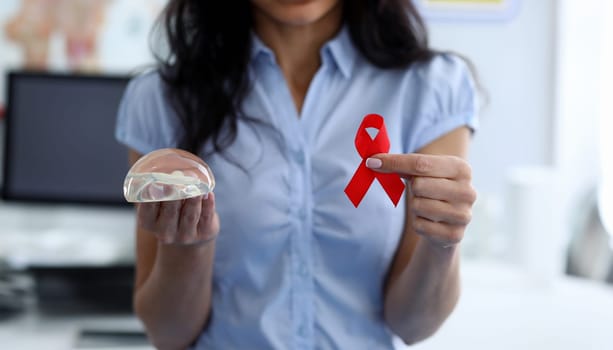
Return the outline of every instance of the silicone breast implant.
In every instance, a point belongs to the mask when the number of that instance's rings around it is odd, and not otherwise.
[[[154,151],[144,156],[133,165],[126,176],[123,187],[124,196],[128,202],[154,202],[178,200],[204,195],[213,191],[215,182],[212,172],[206,163],[194,154],[178,149],[167,148]]]

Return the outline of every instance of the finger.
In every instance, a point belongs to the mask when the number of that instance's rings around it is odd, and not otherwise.
[[[460,157],[443,155],[431,155],[411,153],[412,154],[389,154],[383,153],[374,155],[366,160],[366,166],[376,171],[388,173],[397,173],[403,176],[422,176],[453,179],[465,179],[471,177],[471,169],[467,162]]]
[[[422,217],[416,217],[413,223],[413,227],[416,233],[444,246],[454,245],[459,243],[462,239],[464,235],[464,227],[445,223],[431,221]]]
[[[216,235],[219,228],[218,217],[217,219],[215,208],[215,196],[212,192],[207,195],[202,197],[202,208],[198,224],[197,231],[198,237],[201,239],[208,239],[213,237]]]
[[[467,225],[471,222],[472,214],[471,207],[468,205],[461,205],[455,206],[447,202],[419,197],[414,197],[412,200],[411,209],[417,217],[421,217],[429,220],[429,221],[446,223],[453,225]]]
[[[198,222],[200,218],[202,203],[200,196],[197,197],[189,198],[185,200],[182,206],[179,219],[177,240],[182,243],[189,243],[196,240]]]
[[[476,199],[476,192],[470,183],[460,182],[443,178],[423,177],[413,177],[410,186],[411,192],[414,196],[419,197],[441,200],[453,203],[464,203],[473,204]]]
[[[156,224],[159,212],[159,202],[150,202],[146,203],[139,203],[136,205],[137,213],[137,226],[150,231],[154,231]]]
[[[160,202],[160,206],[158,218],[157,223],[158,230],[157,231],[159,237],[162,241],[166,243],[170,243],[174,241],[176,237],[178,230],[178,221],[183,200],[176,200],[172,201]]]

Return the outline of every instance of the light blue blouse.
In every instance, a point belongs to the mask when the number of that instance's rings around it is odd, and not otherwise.
[[[392,349],[392,336],[383,319],[383,283],[402,233],[405,214],[404,200],[395,208],[377,181],[371,187],[359,207],[355,208],[343,192],[361,160],[354,146],[355,134],[364,116],[372,112],[384,116],[393,154],[414,152],[452,130],[465,125],[473,129],[477,126],[475,89],[470,73],[463,61],[452,55],[440,54],[428,63],[414,65],[408,69],[380,69],[369,63],[354,47],[347,31],[343,30],[321,49],[322,64],[311,83],[301,113],[297,112],[281,71],[271,50],[255,37],[249,72],[253,84],[244,102],[244,112],[261,122],[239,121],[237,141],[227,149],[225,157],[215,154],[205,159],[215,173],[217,208],[221,222],[221,231],[218,237],[214,267],[212,314],[209,325],[193,346],[198,349]],[[152,71],[136,78],[129,84],[120,108],[116,136],[119,141],[142,154],[161,148],[176,146],[180,125],[164,94],[160,77]]]

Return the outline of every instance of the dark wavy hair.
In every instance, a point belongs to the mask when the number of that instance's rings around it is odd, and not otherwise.
[[[251,49],[252,9],[249,1],[170,0],[158,21],[158,28],[163,30],[166,54],[156,54],[160,74],[166,86],[166,93],[183,126],[183,134],[177,146],[193,153],[198,153],[205,142],[211,141],[213,147],[212,152],[221,152],[235,140],[237,133],[237,119],[246,117],[240,107],[249,87],[247,72]],[[364,57],[374,65],[384,68],[396,68],[407,67],[416,62],[429,60],[435,53],[429,48],[426,27],[411,0],[343,0],[343,16],[353,42]]]

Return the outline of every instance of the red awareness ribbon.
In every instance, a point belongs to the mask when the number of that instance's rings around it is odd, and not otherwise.
[[[383,117],[376,114],[370,114],[365,116],[356,134],[355,141],[355,145],[358,152],[362,159],[361,163],[344,191],[356,208],[357,208],[376,177],[395,206],[397,205],[405,189],[405,185],[399,175],[394,173],[382,173],[374,171],[366,167],[365,163],[367,158],[378,153],[388,153],[390,148],[390,144]],[[368,128],[375,128],[379,130],[374,139],[371,138],[366,129]]]

